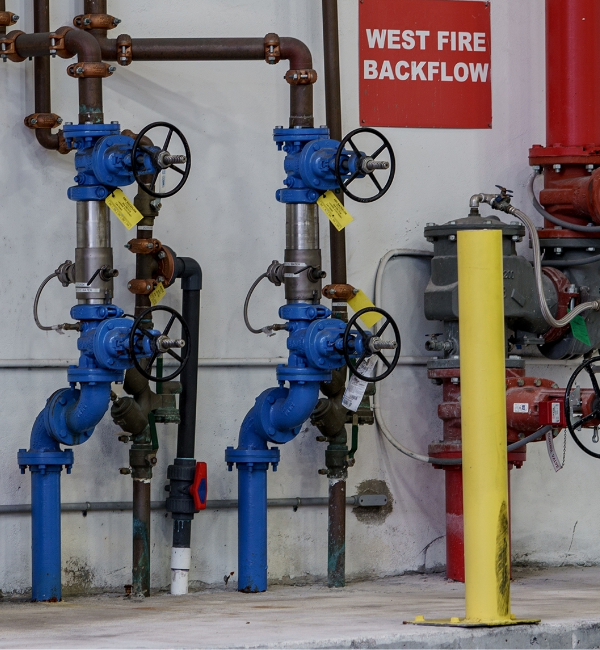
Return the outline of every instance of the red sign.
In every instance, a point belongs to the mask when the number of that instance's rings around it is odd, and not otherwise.
[[[490,3],[465,0],[359,0],[360,102],[361,125],[388,127],[471,128],[492,128],[491,75]]]

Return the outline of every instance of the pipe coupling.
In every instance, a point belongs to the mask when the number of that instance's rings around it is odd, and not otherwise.
[[[99,29],[106,30],[110,30],[116,28],[121,22],[121,20],[110,15],[106,14],[84,14],[76,16],[73,20],[74,26],[80,29],[87,30]]]
[[[79,62],[67,67],[67,74],[71,77],[80,79],[83,78],[105,78],[110,76],[115,72],[116,68],[108,63],[102,62]]]
[[[5,63],[8,59],[13,62],[21,62],[25,60],[25,58],[18,55],[16,48],[16,39],[20,36],[24,34],[24,32],[18,30],[14,30],[7,34],[2,38],[0,38],[0,57]]]
[[[280,41],[279,36],[274,33],[270,33],[265,36],[264,42],[265,60],[269,65],[275,65],[281,60]]]
[[[311,85],[317,82],[317,72],[313,69],[301,69],[299,70],[288,70],[285,76],[286,81],[291,85]]]

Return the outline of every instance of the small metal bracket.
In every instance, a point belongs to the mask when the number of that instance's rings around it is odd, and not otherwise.
[[[117,38],[117,50],[116,54],[117,62],[122,66],[127,66],[131,64],[133,55],[132,52],[132,39],[130,35],[126,34],[120,34]]]
[[[309,85],[314,84],[317,80],[317,72],[313,69],[303,69],[299,70],[288,70],[285,76],[286,81],[291,85]]]
[[[25,117],[24,122],[25,126],[32,129],[52,129],[57,127],[64,121],[61,117],[53,113],[35,113]]]
[[[108,30],[114,29],[116,27],[120,24],[121,20],[110,15],[106,14],[84,14],[74,17],[73,22],[74,26],[80,29],[87,30],[97,29]]]
[[[269,65],[275,65],[281,60],[280,44],[280,40],[278,35],[274,33],[270,33],[265,36],[264,42],[265,60]]]
[[[16,49],[15,42],[18,37],[25,33],[15,29],[2,38],[0,38],[0,57],[5,63],[8,59],[13,62],[21,62],[25,60],[25,57],[18,56]]]
[[[58,55],[61,58],[67,59],[71,58],[75,55],[67,50],[65,43],[65,35],[74,28],[67,26],[60,28],[54,32],[49,34],[50,46],[50,54],[53,58]]]
[[[357,495],[357,505],[363,507],[376,507],[383,506],[387,505],[388,500],[386,495],[382,494],[366,494],[362,495]]]
[[[117,68],[104,62],[78,62],[67,67],[67,74],[74,78],[105,78],[111,76]]]
[[[10,11],[0,11],[0,26],[5,27],[14,25],[19,20],[19,16]]]

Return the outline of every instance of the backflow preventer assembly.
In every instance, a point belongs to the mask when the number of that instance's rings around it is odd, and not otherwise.
[[[244,307],[245,324],[254,334],[287,332],[288,361],[276,368],[276,385],[261,392],[241,423],[237,446],[227,446],[224,461],[238,478],[238,589],[247,593],[267,590],[267,475],[281,463],[279,446],[293,440],[308,420],[320,430],[319,440],[328,443],[324,473],[329,478],[328,586],[344,586],[346,476],[357,448],[358,425],[378,420],[385,436],[402,451],[445,471],[447,575],[454,580],[465,580],[463,498],[462,445],[463,408],[483,386],[461,403],[461,363],[465,356],[465,320],[472,328],[472,309],[459,321],[459,304],[466,305],[470,296],[459,296],[459,270],[472,268],[459,259],[459,243],[483,232],[496,261],[495,348],[495,368],[506,388],[506,448],[508,469],[524,465],[527,443],[545,439],[559,466],[552,440],[566,427],[582,450],[599,459],[600,395],[594,351],[600,346],[600,256],[596,253],[600,227],[600,139],[597,96],[584,102],[600,73],[600,14],[592,9],[595,0],[546,0],[547,38],[547,145],[531,147],[529,193],[545,224],[538,230],[526,213],[512,205],[511,190],[474,194],[463,212],[445,224],[428,223],[423,234],[433,245],[430,280],[424,295],[425,316],[444,325],[428,341],[428,377],[444,391],[437,412],[443,424],[443,439],[430,443],[427,457],[408,451],[384,427],[377,401],[372,412],[369,401],[376,383],[390,375],[400,358],[400,331],[390,315],[376,307],[359,310],[348,320],[346,304],[359,291],[347,284],[344,234],[331,227],[331,284],[323,287],[318,205],[324,200],[372,202],[387,194],[396,172],[392,145],[374,129],[362,128],[341,136],[336,0],[323,0],[327,115],[328,125],[314,128],[313,85],[317,79],[309,49],[300,41],[270,33],[262,38],[138,39],[122,34],[112,40],[107,33],[121,22],[109,14],[106,0],[86,0],[72,27],[49,30],[49,0],[34,0],[35,34],[5,30],[18,19],[0,2],[0,58],[14,62],[35,59],[35,112],[24,120],[44,148],[64,154],[74,151],[75,184],[66,191],[76,210],[76,261],[65,260],[42,284],[34,300],[34,318],[41,330],[78,331],[79,362],[67,370],[68,385],[53,392],[33,424],[29,448],[18,450],[18,467],[31,473],[32,507],[33,601],[61,600],[61,474],[75,463],[72,447],[88,440],[107,411],[123,433],[118,438],[129,446],[129,465],[120,471],[133,479],[133,534],[132,591],[137,595],[150,596],[150,487],[159,447],[157,424],[178,424],[177,456],[168,468],[166,509],[173,517],[172,594],[187,594],[191,555],[192,520],[207,504],[207,466],[195,458],[201,271],[196,259],[180,256],[153,235],[163,200],[182,189],[191,172],[191,152],[183,133],[169,122],[156,122],[135,133],[103,119],[102,80],[137,61],[251,60],[291,64],[284,77],[290,92],[289,123],[274,128],[273,141],[283,157],[284,181],[275,198],[285,209],[286,244],[283,261],[274,260],[250,288]],[[133,315],[113,303],[115,277],[110,210],[138,233],[124,245],[136,256],[136,274],[126,285],[135,298]],[[79,85],[79,123],[65,122],[51,111],[49,56],[71,59],[66,71]],[[42,326],[37,313],[43,288],[55,277],[66,287],[74,285],[77,303],[70,311],[73,322]],[[285,303],[279,308],[279,321],[256,329],[249,322],[248,307],[253,291],[263,278],[284,289]],[[547,378],[526,376],[524,356],[533,348],[551,360],[584,359],[564,389]],[[499,481],[506,604],[502,611],[508,617],[510,503]],[[157,303],[178,278],[182,288],[182,313]],[[360,395],[352,409],[345,400],[347,376]],[[527,234],[531,241],[533,265],[516,247]],[[481,213],[484,205],[510,216],[510,224]],[[136,183],[139,188],[133,206],[119,189]],[[502,382],[495,381],[494,403],[504,405]],[[534,183],[543,174],[544,187],[536,199]],[[588,375],[592,389],[578,387],[580,376]],[[585,22],[576,18],[581,12],[598,17]],[[352,424],[352,447],[348,448],[347,424]],[[333,299],[332,310],[321,304],[321,297]],[[360,183],[373,194],[361,194],[355,189]],[[370,149],[356,143],[371,137]],[[477,335],[477,347],[484,350],[485,340]],[[504,419],[495,428],[504,435]]]
[[[42,330],[78,330],[79,363],[68,370],[68,386],[53,393],[34,423],[29,448],[18,451],[20,470],[31,472],[32,500],[33,601],[61,600],[60,476],[64,467],[69,474],[75,459],[71,447],[86,442],[108,409],[123,433],[118,439],[130,444],[129,466],[120,470],[133,478],[133,593],[150,596],[150,484],[158,447],[157,423],[179,423],[177,457],[169,468],[166,506],[173,519],[172,593],[186,593],[190,561],[191,520],[207,504],[207,466],[194,460],[198,351],[199,299],[203,275],[195,259],[178,256],[152,232],[163,200],[181,190],[190,173],[191,153],[182,132],[167,122],[156,122],[136,133],[121,130],[119,122],[104,123],[101,81],[117,70],[108,60],[126,67],[136,60],[256,59],[273,65],[288,58],[292,67],[284,76],[290,88],[290,127],[276,127],[273,138],[285,155],[285,187],[277,192],[277,200],[286,205],[286,249],[283,263],[272,264],[267,275],[274,284],[285,286],[286,303],[278,312],[283,321],[266,329],[287,331],[288,363],[277,368],[278,387],[263,391],[241,425],[238,448],[227,448],[226,462],[239,471],[239,590],[260,592],[267,588],[266,545],[266,478],[268,466],[278,467],[279,450],[268,445],[289,442],[311,416],[330,442],[327,463],[336,507],[345,508],[345,477],[352,453],[346,445],[347,410],[341,406],[346,364],[365,386],[392,373],[400,352],[398,327],[384,311],[373,309],[380,319],[373,333],[356,322],[362,311],[346,324],[345,305],[337,305],[337,316],[320,304],[322,277],[317,200],[328,190],[342,191],[357,200],[368,203],[386,194],[394,177],[394,155],[385,137],[370,129],[359,129],[342,140],[330,139],[328,127],[313,128],[312,85],[316,80],[310,53],[302,42],[269,34],[263,39],[134,39],[124,34],[112,41],[106,34],[121,22],[107,13],[106,0],[85,0],[84,11],[71,26],[49,31],[49,0],[34,0],[35,33],[0,30],[1,55],[4,61],[35,60],[36,112],[24,119],[43,147],[64,153],[75,152],[75,184],[66,194],[76,205],[76,262],[65,261],[42,284],[34,300],[34,320]],[[137,223],[137,237],[124,244],[136,257],[136,277],[126,284],[135,297],[135,312],[131,316],[113,303],[114,279],[120,274],[113,264],[110,209],[130,228]],[[79,57],[66,70],[79,84],[79,124],[65,122],[51,111],[49,56],[68,58]],[[49,326],[40,324],[38,308],[43,289],[55,277],[66,287],[75,284],[77,304],[70,311],[75,322]],[[335,535],[330,534],[332,587],[344,585],[344,529],[334,506]],[[183,314],[155,304],[178,277],[183,291]],[[343,234],[332,234],[332,247],[336,246],[333,281],[345,283]],[[328,93],[328,113],[339,131],[339,111],[334,110],[337,54],[326,67],[335,89]],[[378,139],[370,156],[359,149],[352,138],[365,131]],[[324,2],[327,35],[338,31],[334,2]],[[388,370],[373,378],[364,365],[373,354],[384,361]],[[348,187],[363,178],[376,193],[362,198]],[[140,188],[132,206],[119,189],[136,182]],[[11,26],[18,18],[3,10],[0,18]],[[162,146],[155,145],[157,128],[167,134]],[[110,387],[122,383],[126,395],[118,396]],[[176,178],[175,186],[165,190],[165,176]],[[176,369],[162,363],[162,357],[174,358]],[[160,330],[153,321],[162,315],[166,325]],[[391,360],[381,354],[384,349],[396,350]],[[380,184],[379,169],[388,175]],[[385,338],[393,329],[394,339]]]

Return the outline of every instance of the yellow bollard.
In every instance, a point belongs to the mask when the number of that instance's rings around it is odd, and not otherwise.
[[[465,573],[465,603],[466,615],[465,619],[429,620],[418,617],[413,623],[429,625],[489,626],[537,623],[539,619],[516,619],[510,612],[510,574],[507,465],[504,302],[502,236],[501,230],[470,230],[457,233],[458,259],[460,364]]]

